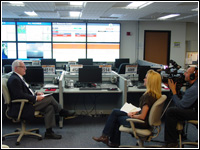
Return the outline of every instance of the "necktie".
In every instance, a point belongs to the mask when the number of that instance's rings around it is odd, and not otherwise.
[[[36,95],[35,94],[32,89],[31,89],[29,85],[25,80],[23,77],[22,81],[23,80],[25,84],[28,88],[29,90],[32,94],[32,95]]]

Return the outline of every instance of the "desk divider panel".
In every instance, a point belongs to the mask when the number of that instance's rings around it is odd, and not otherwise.
[[[127,92],[128,88],[127,87],[127,79],[126,79],[122,76],[116,73],[115,74],[119,77],[119,81],[118,86],[121,91],[122,91],[121,104],[119,105],[123,106],[124,103],[127,102]]]
[[[64,87],[65,83],[64,85],[65,81],[64,83],[64,77],[65,71],[62,71],[62,73],[59,79],[59,104],[60,102],[62,109],[63,107],[63,91]],[[63,117],[60,117],[59,122],[59,127],[62,128],[63,126]]]

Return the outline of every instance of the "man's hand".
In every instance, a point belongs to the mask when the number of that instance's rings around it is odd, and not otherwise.
[[[36,100],[39,101],[40,101],[45,98],[43,97],[45,96],[38,95],[37,97],[36,95]]]
[[[41,92],[37,92],[37,96],[42,95],[43,95],[45,94]]]
[[[169,87],[171,90],[174,96],[175,95],[177,94],[176,89],[176,84],[178,83],[173,83],[175,82],[171,79],[168,79],[168,83]]]

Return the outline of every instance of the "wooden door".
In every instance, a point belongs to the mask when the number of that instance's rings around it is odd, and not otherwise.
[[[144,60],[156,63],[165,65],[169,65],[170,47],[170,41],[171,31],[145,31],[144,56]]]

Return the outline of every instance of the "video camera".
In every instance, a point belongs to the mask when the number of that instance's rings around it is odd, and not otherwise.
[[[184,72],[181,72],[180,68],[182,67],[178,65],[175,61],[171,60],[170,61],[170,65],[171,63],[172,67],[169,67],[163,70],[166,73],[162,74],[162,82],[164,83],[168,83],[168,79],[171,79],[175,82],[173,83],[177,83],[176,86],[176,88],[177,94],[180,98],[181,96],[180,90],[182,86],[186,83],[185,79]]]

